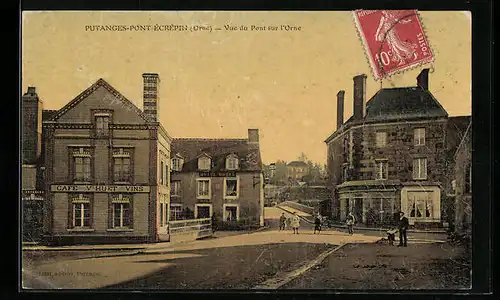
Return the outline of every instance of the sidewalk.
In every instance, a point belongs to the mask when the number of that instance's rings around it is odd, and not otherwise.
[[[76,245],[54,246],[33,245],[32,243],[22,245],[22,251],[102,251],[119,250],[124,251],[128,250],[131,251],[152,249],[165,248],[169,248],[176,245],[189,243],[202,240],[204,240],[203,238],[198,240],[178,241],[163,242],[134,244],[100,244]],[[262,231],[269,228],[265,226],[258,229],[250,231],[216,231],[213,237],[205,238],[205,240],[250,234]]]

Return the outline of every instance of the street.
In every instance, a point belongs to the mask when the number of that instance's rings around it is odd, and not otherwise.
[[[280,288],[317,287],[329,280],[307,280],[311,275],[310,267],[304,267],[319,256],[341,245],[368,245],[377,249],[382,253],[387,246],[376,244],[381,235],[374,231],[358,232],[351,236],[342,231],[331,229],[325,230],[318,234],[313,234],[311,225],[303,222],[299,234],[293,234],[291,230],[279,231],[276,227],[281,211],[277,208],[266,208],[267,218],[270,228],[253,233],[235,232],[219,232],[212,238],[176,244],[164,243],[141,245],[144,249],[77,251],[23,251],[23,287],[28,288],[63,288],[68,289],[85,288],[132,289],[245,289],[265,285],[269,280],[287,278],[293,273],[293,280]],[[347,247],[326,256],[323,265],[329,266],[328,261],[338,259],[337,252],[355,260],[361,255]],[[343,270],[328,268],[329,272],[322,276],[335,278]],[[409,244],[423,245],[431,243],[414,238],[410,235]],[[417,260],[426,258],[425,252],[417,253]],[[350,287],[359,287],[359,283],[352,282]],[[400,251],[411,251],[412,246]],[[345,283],[342,287],[350,285]]]

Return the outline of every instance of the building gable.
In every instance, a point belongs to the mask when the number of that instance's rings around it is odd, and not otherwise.
[[[104,80],[100,79],[59,110],[52,116],[51,120],[66,123],[90,123],[92,120],[91,109],[113,110],[113,124],[145,124],[149,119],[142,111],[129,100],[122,95]]]

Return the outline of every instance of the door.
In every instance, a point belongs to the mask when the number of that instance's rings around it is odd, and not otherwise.
[[[235,206],[226,206],[225,210],[226,210],[225,214],[226,218],[226,221],[230,222],[232,221],[236,221],[237,219],[237,207]]]

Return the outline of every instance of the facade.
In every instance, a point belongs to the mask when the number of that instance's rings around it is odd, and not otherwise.
[[[450,134],[450,139],[453,139],[455,147],[450,150],[449,156],[452,159],[448,169],[449,173],[446,189],[448,192],[449,202],[453,204],[450,210],[450,222],[457,233],[470,233],[472,221],[472,129],[472,121],[470,117],[456,117],[451,119],[449,124],[450,130],[453,130],[454,135]]]
[[[169,239],[167,226],[170,195],[169,182],[170,149],[171,137],[159,122],[159,95],[158,90],[159,78],[158,74],[146,73],[143,77],[143,112],[104,80],[100,79],[43,122],[44,157],[45,171],[44,179],[46,198],[44,209],[44,232],[48,243],[94,242],[121,242],[136,241],[151,242]]]
[[[172,157],[170,205],[170,216],[171,220],[186,218],[209,218],[213,215],[225,222],[238,222],[264,225],[264,182],[259,144],[258,129],[248,129],[248,139],[227,139],[175,138],[172,142]]]
[[[309,174],[309,165],[306,163],[302,161],[292,161],[286,165],[286,176],[289,181],[291,180],[294,181],[300,180],[305,176]]]
[[[349,211],[353,212],[361,222],[368,224],[381,224],[393,222],[396,213],[403,211],[413,226],[442,226],[442,194],[443,184],[446,180],[447,156],[447,146],[446,142],[448,114],[431,93],[428,87],[428,69],[424,69],[417,78],[417,85],[413,87],[393,88],[385,88],[378,91],[370,100],[366,102],[366,74],[354,76],[353,116],[343,123],[344,99],[345,91],[340,91],[337,95],[337,130],[325,140],[328,148],[328,172],[330,184],[335,190],[331,206],[333,218],[343,222]]]

